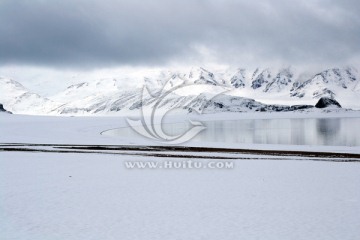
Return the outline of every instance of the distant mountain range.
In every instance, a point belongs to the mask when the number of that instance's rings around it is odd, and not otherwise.
[[[343,107],[360,109],[360,104],[357,100],[360,96],[360,74],[354,67],[328,69],[308,77],[298,73],[289,68],[281,69],[277,71],[270,69],[258,69],[251,71],[241,68],[213,72],[197,66],[188,72],[170,71],[163,71],[153,76],[144,76],[144,81],[150,90],[158,92],[165,86],[176,86],[182,82],[190,85],[186,91],[181,91],[170,94],[160,107],[164,109],[178,107],[190,111],[194,108],[208,112],[231,111],[231,112],[248,111],[285,111],[297,109],[282,105],[304,105],[309,104],[314,105],[320,97],[330,97],[339,101]],[[151,106],[155,101],[151,95],[142,97],[142,88],[124,89],[122,80],[112,79],[105,79],[71,85],[64,90],[53,96],[45,97],[30,91],[21,84],[11,79],[0,78],[0,85],[1,89],[0,102],[8,110],[14,113],[29,114],[62,115],[103,115],[128,113],[134,110],[138,110],[143,106]],[[218,88],[227,88],[227,92],[213,98]]]

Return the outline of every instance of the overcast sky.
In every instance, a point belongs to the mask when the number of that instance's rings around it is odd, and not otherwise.
[[[226,64],[249,65],[254,63],[265,64],[276,62],[287,64],[340,64],[359,60],[360,42],[360,2],[356,0],[312,0],[302,1],[282,0],[240,1],[224,0],[156,0],[146,1],[126,0],[120,1],[98,0],[0,0],[0,64],[33,65],[54,67],[93,68],[126,65],[155,66],[180,63],[197,64],[203,62],[217,62]]]
[[[11,0],[0,0],[0,75],[4,75],[1,70],[29,67],[36,69],[46,68],[60,71],[67,69],[74,71],[92,71],[96,69],[127,66],[134,67],[156,67],[218,64],[247,67],[260,67],[288,65],[304,67],[319,67],[323,68],[351,64],[357,66],[360,62],[360,0],[308,0],[304,1],[282,0],[263,0],[259,1],[231,0],[140,0]]]

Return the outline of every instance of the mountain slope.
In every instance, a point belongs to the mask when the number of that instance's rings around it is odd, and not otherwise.
[[[84,82],[77,84],[72,85],[68,87],[63,91],[51,97],[52,100],[63,103],[66,103],[79,100],[93,95],[100,94],[110,94],[122,90],[122,82],[116,79],[101,79],[98,81]]]
[[[273,80],[266,85],[264,92],[279,92],[291,85],[291,84],[293,81],[293,77],[294,75],[289,68],[288,68],[280,71]]]
[[[258,70],[257,68],[253,74],[251,88],[256,89],[261,89],[271,81],[272,77],[271,71],[268,69],[266,69],[259,73],[259,68]]]

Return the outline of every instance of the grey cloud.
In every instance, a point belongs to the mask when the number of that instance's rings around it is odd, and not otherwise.
[[[242,65],[251,60],[260,64],[276,61],[288,64],[320,63],[337,64],[359,58],[360,26],[360,3],[355,0],[344,1],[326,0],[313,0],[298,2],[287,0],[259,1],[205,0],[183,1],[179,0],[137,1],[130,0],[126,1],[68,0],[59,1],[51,0],[1,0],[0,5],[0,64],[20,64],[78,68],[123,65],[159,65],[166,64],[170,61],[185,61],[199,57],[193,46],[200,46],[210,49],[215,58],[222,63]]]

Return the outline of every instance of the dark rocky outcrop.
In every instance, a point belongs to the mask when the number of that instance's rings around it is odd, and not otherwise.
[[[341,105],[334,99],[326,97],[322,97],[322,99],[321,97],[315,106],[317,108],[326,108],[332,106],[336,107],[341,108]]]
[[[281,105],[267,105],[258,109],[254,111],[269,112],[287,112],[301,110],[310,109],[315,107],[311,105],[295,105],[291,106]]]
[[[3,104],[0,104],[0,112],[4,112],[9,113],[11,114],[12,113],[4,109]]]

